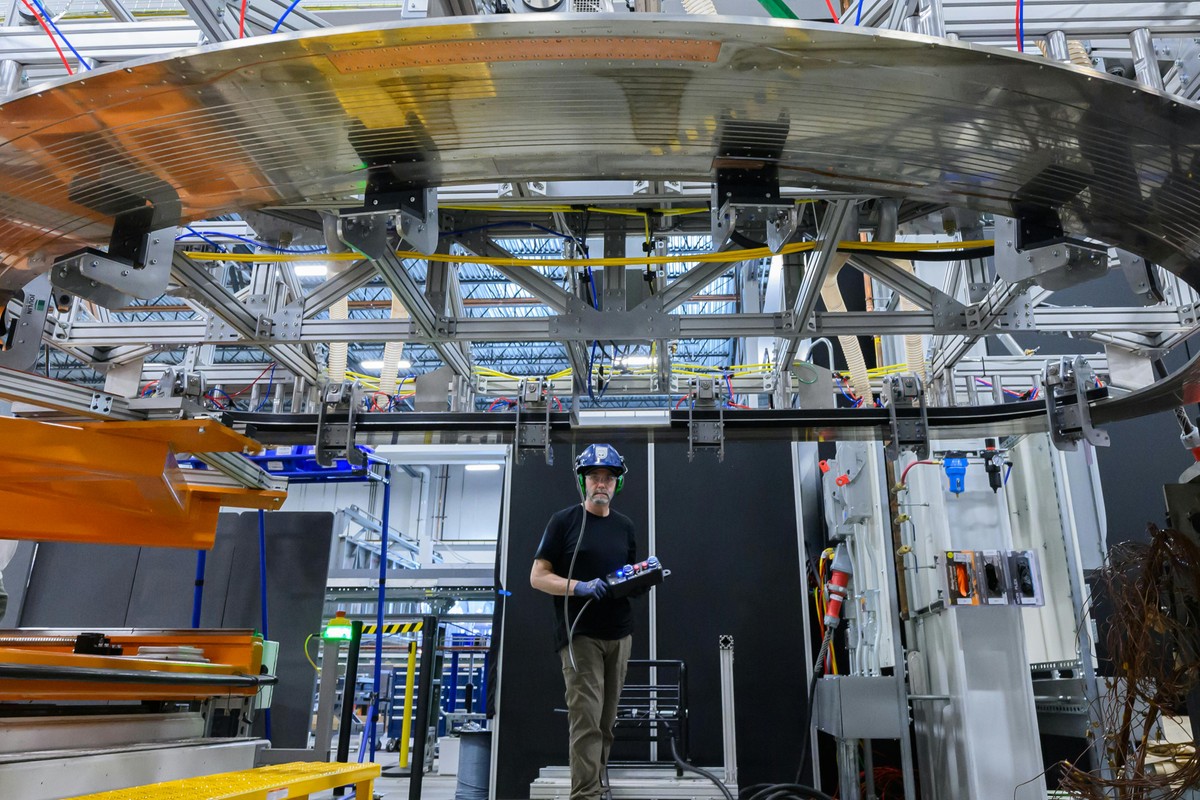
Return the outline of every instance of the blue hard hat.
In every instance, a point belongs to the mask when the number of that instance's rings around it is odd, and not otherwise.
[[[617,477],[623,476],[626,471],[625,461],[618,451],[610,445],[604,444],[590,444],[575,460],[575,469],[578,475],[582,475],[594,468],[606,468],[612,470]]]

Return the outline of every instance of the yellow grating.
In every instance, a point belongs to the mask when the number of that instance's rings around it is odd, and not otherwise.
[[[376,764],[349,764],[318,762],[298,762],[227,773],[79,796],[69,800],[281,800],[288,797],[301,797],[310,793],[372,780],[380,775],[380,767]]]

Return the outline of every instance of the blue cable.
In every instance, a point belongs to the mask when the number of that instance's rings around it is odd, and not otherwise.
[[[263,242],[238,235],[219,231],[197,231],[189,226],[185,226],[187,230],[207,243],[214,246],[220,247],[205,236],[213,236],[231,239],[253,246],[279,253],[288,254],[307,254],[327,252],[327,248],[320,246],[314,246],[307,248],[280,248]],[[176,237],[176,241],[190,237],[187,233]]]
[[[1017,0],[1018,8],[1018,50],[1024,53],[1024,4],[1023,0]]]
[[[863,4],[863,0],[859,0],[857,7],[856,15],[855,20],[855,26],[860,26]]]
[[[271,31],[272,34],[277,33],[284,20],[300,2],[300,0],[293,0],[293,1],[275,23]]]
[[[192,629],[200,628],[200,620],[206,564],[206,550],[198,550],[195,576],[194,599],[192,617]]]
[[[40,0],[33,0],[34,4],[41,13],[43,18],[67,46],[87,72],[93,69],[80,53],[70,43],[66,37],[55,23],[45,8]]]
[[[204,241],[207,244],[222,252],[226,251],[225,247],[210,239],[203,234],[195,230],[189,226],[185,226],[187,230]],[[177,236],[176,241],[187,237],[186,233],[185,235]]]
[[[841,392],[845,398],[853,404],[857,402],[850,394],[846,391],[844,383],[841,379],[838,379],[838,385]]]
[[[277,363],[272,362],[268,385],[261,401],[255,411],[261,411],[267,404],[270,400],[270,394],[273,387],[273,380]]]
[[[1007,468],[1004,476],[1003,483],[1006,486],[1013,467],[1010,463]]]

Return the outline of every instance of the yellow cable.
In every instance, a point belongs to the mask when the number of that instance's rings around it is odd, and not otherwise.
[[[319,673],[320,669],[319,668],[310,656],[308,646],[311,639],[315,634],[310,633],[304,643],[304,650],[306,658],[315,671]]]
[[[699,263],[729,263],[769,258],[775,255],[766,247],[708,253],[681,255],[587,259],[537,259],[482,257],[473,255],[425,254],[400,250],[395,254],[400,258],[446,263],[467,263],[496,266],[525,267],[563,266],[570,267],[633,266],[647,264],[662,264],[686,262]],[[363,255],[355,252],[339,253],[287,254],[237,254],[188,251],[184,254],[198,261],[220,261],[246,263],[320,262],[361,260]],[[948,250],[993,246],[991,239],[962,242],[920,243],[865,243],[854,241],[842,242],[844,246],[881,252],[909,252],[923,250]],[[819,240],[791,243],[782,247],[778,255],[783,255],[814,250],[820,246]]]

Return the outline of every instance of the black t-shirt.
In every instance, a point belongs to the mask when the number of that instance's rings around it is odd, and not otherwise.
[[[621,567],[639,561],[633,523],[628,517],[613,510],[605,518],[586,511],[581,503],[559,511],[550,518],[534,558],[551,562],[553,574],[566,578],[582,532],[582,542],[569,579],[583,582],[607,576]],[[583,615],[578,617],[588,598],[570,596],[568,604],[571,621],[575,623],[574,635],[607,640],[619,639],[633,632],[632,610],[629,598],[593,600]],[[560,649],[567,645],[567,629],[564,623],[564,597],[555,595],[555,648]],[[586,512],[586,525],[582,521]]]

